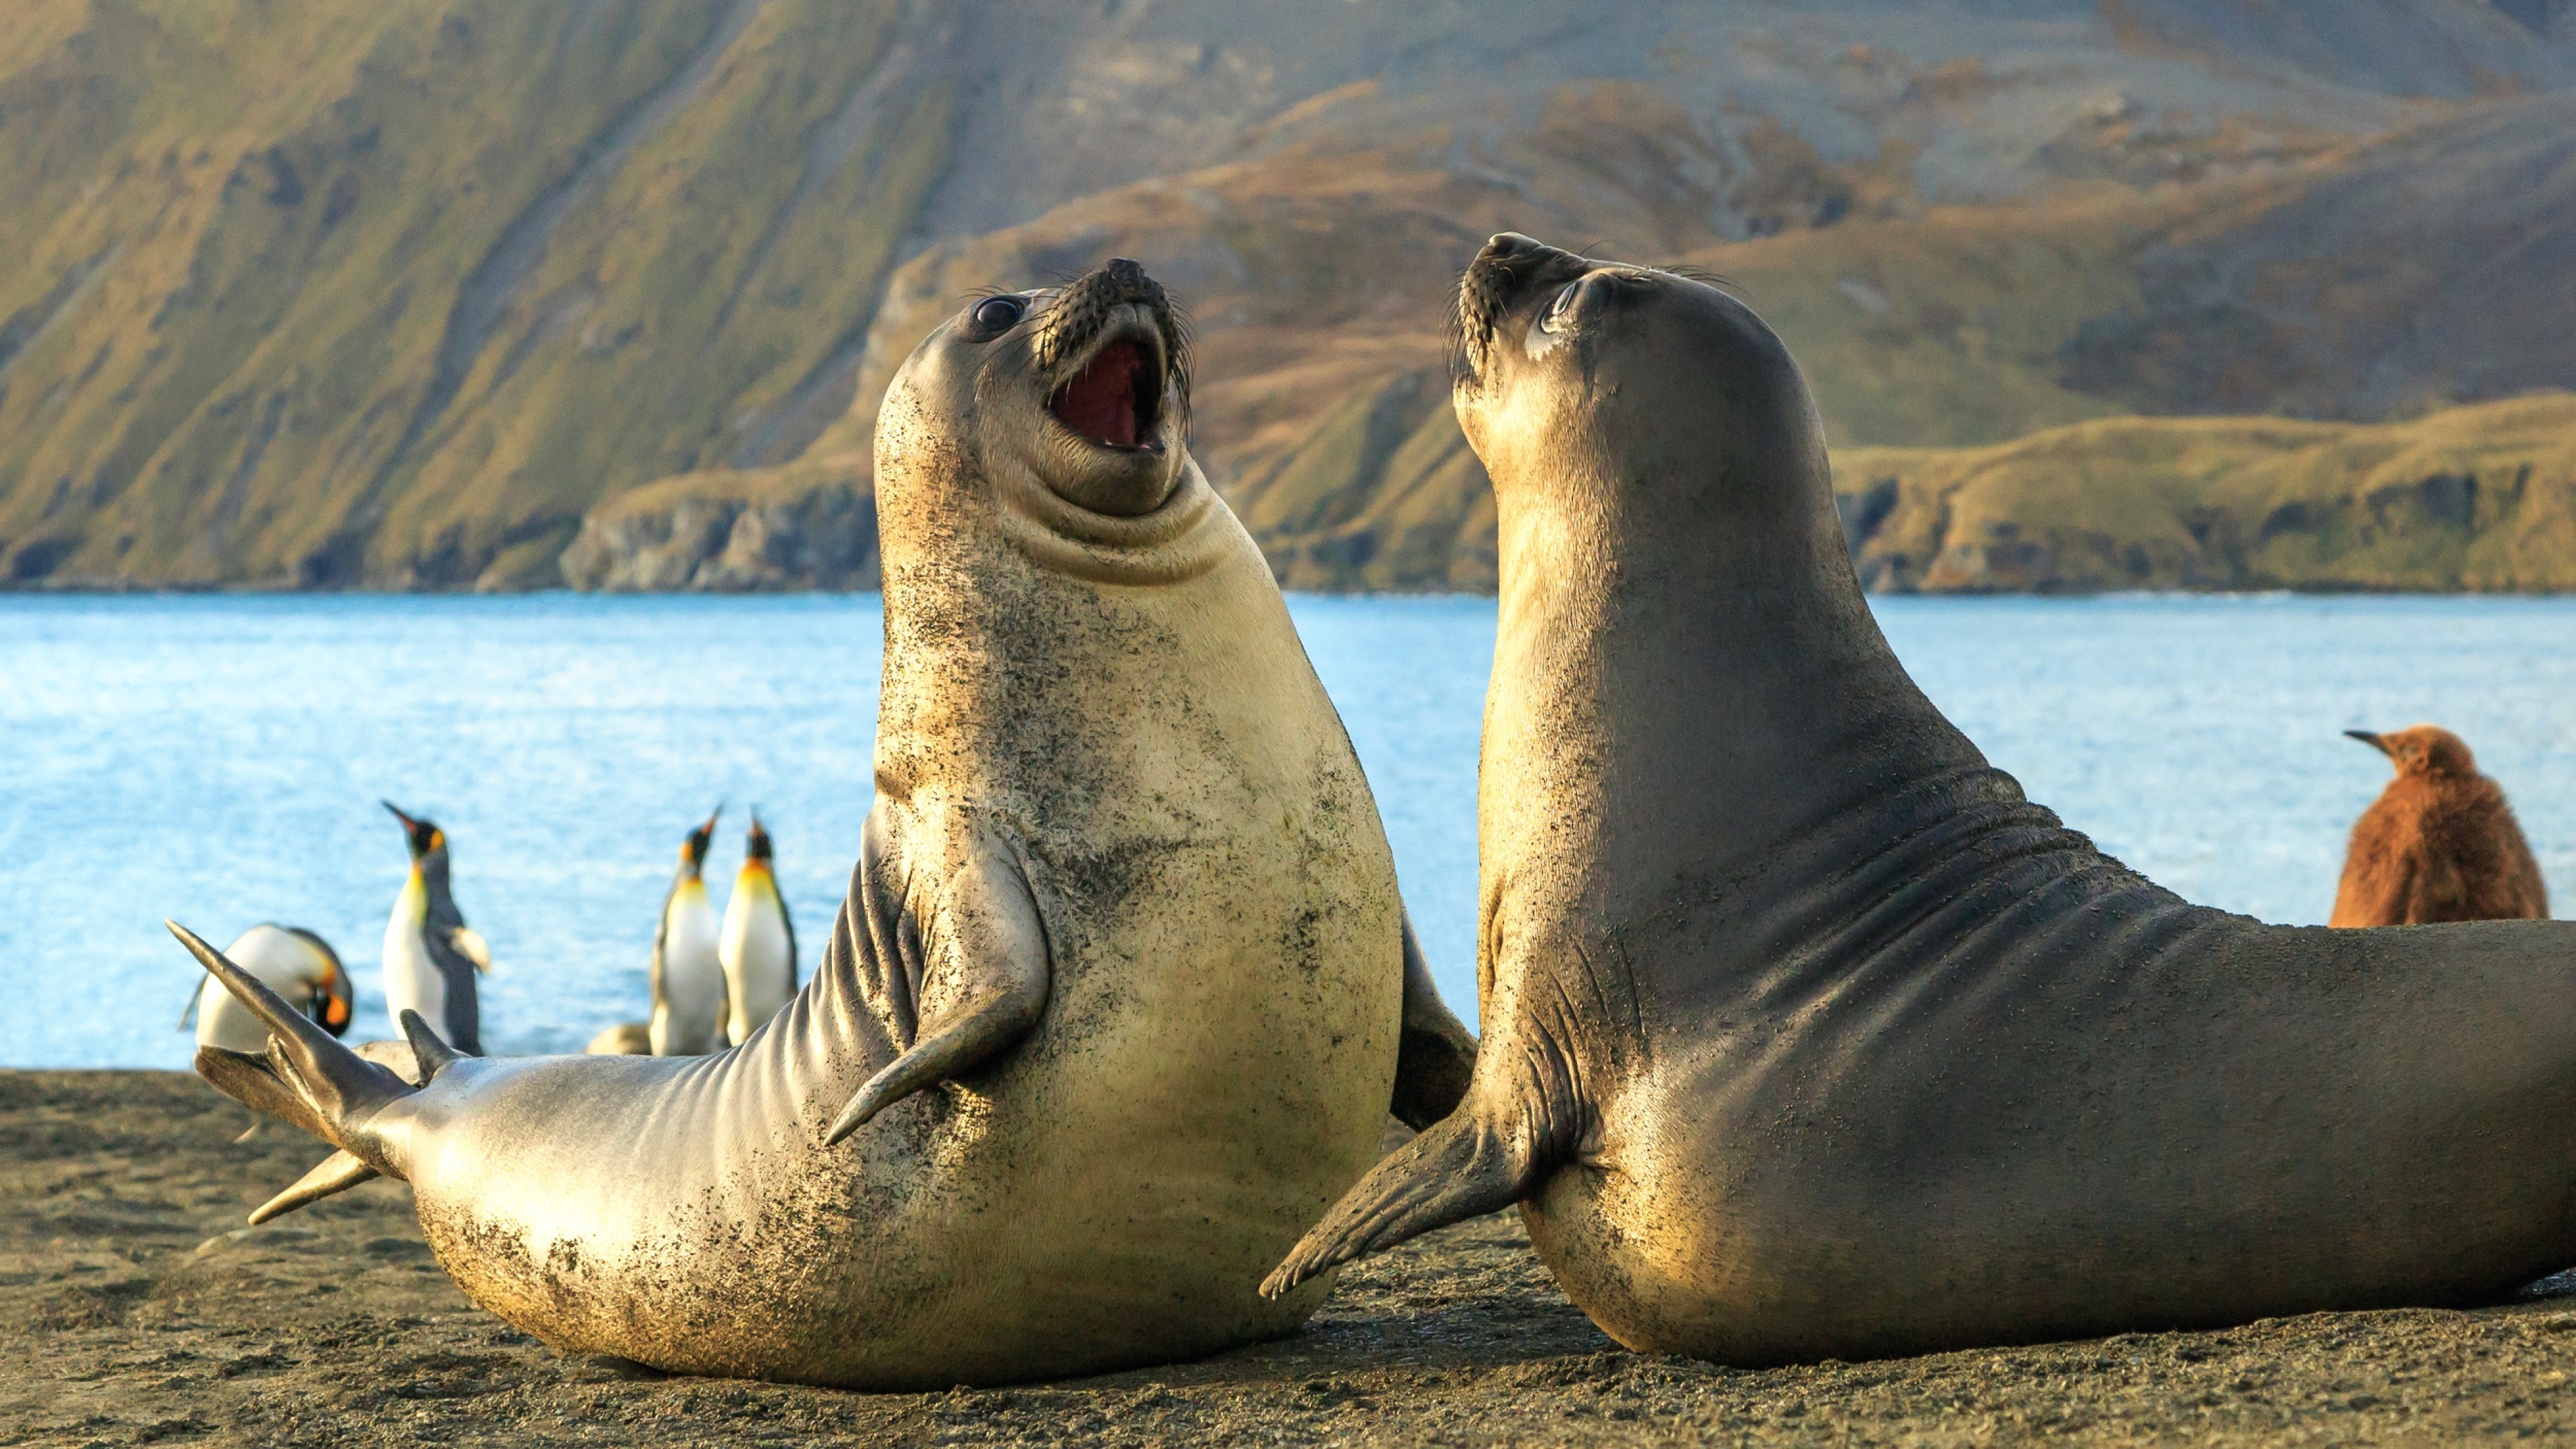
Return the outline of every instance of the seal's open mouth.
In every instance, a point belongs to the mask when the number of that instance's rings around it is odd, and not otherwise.
[[[1048,405],[1052,414],[1069,429],[1099,446],[1160,452],[1156,430],[1164,387],[1159,349],[1134,336],[1119,336],[1102,345],[1082,368],[1054,392]]]

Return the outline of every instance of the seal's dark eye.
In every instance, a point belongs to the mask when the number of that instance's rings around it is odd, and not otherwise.
[[[978,332],[988,337],[996,335],[1016,325],[1026,315],[1026,302],[1018,296],[1001,295],[987,298],[978,304],[971,314],[971,321]]]

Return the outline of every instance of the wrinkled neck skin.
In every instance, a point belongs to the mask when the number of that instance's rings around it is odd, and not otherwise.
[[[1008,450],[980,448],[948,432],[942,415],[900,395],[881,413],[878,493],[883,551],[885,641],[875,782],[881,796],[902,800],[956,772],[960,762],[1044,752],[1044,719],[1031,717],[1047,697],[1079,680],[1084,655],[1102,648],[1102,623],[1179,617],[1206,605],[1226,607],[1242,583],[1217,578],[1263,565],[1249,540],[1186,453],[1177,460],[1176,480],[1160,506],[1133,518],[1093,512],[1065,500]]]
[[[1460,407],[1497,483],[1501,569],[1497,650],[1485,717],[1480,782],[1481,964],[1488,1063],[1523,1062],[1519,1088],[1579,1156],[1598,1138],[1597,1106],[1620,1076],[1645,1069],[1643,1021],[1716,1010],[1781,987],[1780,965],[1814,944],[1813,932],[1900,888],[1937,897],[1980,857],[1962,844],[1982,832],[2057,826],[1929,704],[1883,640],[1849,565],[1813,409],[1799,384],[1772,407],[1619,437],[1584,435],[1603,415],[1590,408],[1531,422],[1521,413]],[[1525,1033],[1544,1038],[1507,1053],[1493,1047]],[[1756,432],[1717,446],[1701,431]],[[2090,860],[2080,836],[2061,842]]]

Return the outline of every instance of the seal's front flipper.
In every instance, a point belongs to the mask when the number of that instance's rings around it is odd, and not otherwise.
[[[1464,1097],[1473,1074],[1478,1042],[1442,1001],[1408,916],[1401,918],[1404,979],[1403,1010],[1396,1076],[1390,1110],[1406,1126],[1422,1131],[1454,1113]]]
[[[376,1170],[345,1150],[335,1152],[294,1184],[253,1211],[248,1222],[255,1226],[311,1203],[336,1194],[380,1175]]]
[[[259,1017],[271,1034],[264,1054],[239,1053],[216,1047],[201,1048],[195,1059],[200,1074],[233,1099],[304,1130],[358,1157],[376,1171],[392,1174],[364,1133],[364,1124],[382,1108],[416,1090],[391,1071],[361,1058],[257,979],[200,938],[172,921],[164,924],[232,996]]]
[[[1312,1228],[1261,1285],[1263,1297],[1274,1299],[1342,1263],[1400,1243],[1427,1231],[1512,1205],[1533,1190],[1544,1175],[1526,1137],[1484,1122],[1471,1106],[1437,1124],[1379,1163]]]
[[[1006,851],[987,845],[968,851],[967,859],[947,875],[921,924],[923,968],[919,989],[919,1026],[913,1046],[863,1084],[827,1131],[826,1144],[835,1146],[893,1102],[986,1065],[1024,1037],[1042,1015],[1051,985],[1046,940],[1033,894],[1016,859]]]

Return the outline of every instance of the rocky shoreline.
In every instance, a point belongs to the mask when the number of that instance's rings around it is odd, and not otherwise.
[[[863,1395],[802,1387],[671,1378],[616,1361],[560,1357],[466,1302],[422,1244],[405,1188],[379,1181],[254,1231],[241,1215],[316,1159],[318,1148],[272,1123],[237,1141],[254,1116],[183,1073],[0,1071],[0,1442],[52,1444],[680,1444],[1332,1443],[1349,1444],[1991,1443],[2071,1436],[2088,1442],[2442,1441],[2576,1434],[2576,1295],[2563,1279],[2493,1308],[2305,1315],[2210,1333],[2147,1334],[1882,1362],[1749,1371],[1620,1351],[1563,1298],[1510,1214],[1468,1222],[1359,1265],[1299,1335],[1212,1359],[1079,1381],[933,1394]]]

